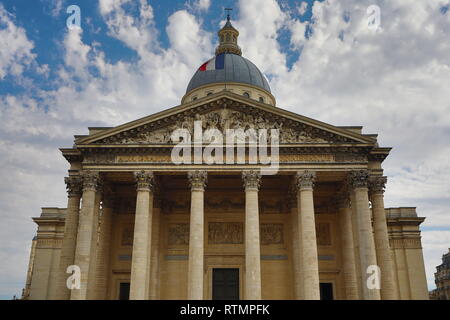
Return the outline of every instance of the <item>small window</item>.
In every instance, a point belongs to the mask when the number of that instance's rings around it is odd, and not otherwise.
[[[265,102],[263,97],[259,97],[259,102],[264,103]]]
[[[198,99],[197,96],[194,96],[192,99],[192,101],[196,101]]]
[[[244,97],[249,98],[250,98],[250,94],[248,92],[244,92],[243,95]]]
[[[209,92],[208,91],[207,96],[211,96],[213,93],[214,92]]]

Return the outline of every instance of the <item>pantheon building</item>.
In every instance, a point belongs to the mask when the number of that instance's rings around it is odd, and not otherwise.
[[[419,226],[424,220],[413,207],[385,208],[384,193],[386,182],[382,165],[392,149],[379,146],[376,134],[364,134],[360,126],[338,127],[278,108],[266,78],[252,62],[244,58],[237,41],[239,34],[228,19],[224,27],[218,32],[219,44],[212,59],[200,66],[189,83],[180,105],[116,127],[90,127],[88,135],[75,135],[73,147],[60,149],[70,166],[65,180],[67,187],[67,208],[43,208],[40,216],[33,219],[38,227],[32,246],[24,299],[57,300],[235,299],[362,300],[428,299],[428,294]],[[180,129],[195,136],[195,123],[200,123],[201,129],[223,132],[233,129],[252,130],[268,129],[278,131],[278,148],[268,148],[272,160],[278,155],[277,171],[267,175],[267,164],[251,161],[250,143],[244,143],[241,161],[232,161],[239,146],[227,148],[226,161],[212,163],[191,161],[176,163],[173,158],[173,132]],[[194,154],[183,151],[183,157],[194,158]],[[196,146],[201,152],[206,146]],[[220,156],[216,150],[210,155]]]

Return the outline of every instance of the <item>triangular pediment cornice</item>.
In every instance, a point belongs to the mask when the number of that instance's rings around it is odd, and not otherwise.
[[[190,127],[196,117],[209,122],[213,126],[219,122],[228,121],[228,126],[236,126],[240,125],[257,128],[260,124],[263,128],[270,129],[279,128],[282,135],[280,143],[313,144],[352,144],[372,146],[376,146],[376,139],[372,137],[363,135],[353,131],[338,127],[303,116],[289,111],[252,100],[230,92],[222,92],[185,104],[174,107],[119,126],[98,131],[91,135],[76,138],[74,143],[78,146],[95,145],[137,144],[162,144],[167,143],[167,133],[175,128]]]

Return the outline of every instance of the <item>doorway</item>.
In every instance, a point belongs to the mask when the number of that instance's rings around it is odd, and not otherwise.
[[[333,293],[333,284],[331,283],[320,283],[320,300],[334,300]]]
[[[239,268],[213,268],[212,291],[212,300],[239,300]]]

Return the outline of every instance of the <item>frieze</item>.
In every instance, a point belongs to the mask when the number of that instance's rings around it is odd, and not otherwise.
[[[243,224],[236,222],[209,222],[208,225],[208,244],[243,244]]]
[[[261,245],[265,245],[282,244],[284,243],[284,235],[283,224],[261,224],[260,229],[260,239]]]
[[[168,229],[168,244],[171,245],[188,245],[189,243],[189,224],[185,223],[177,223],[175,224],[169,224]]]

